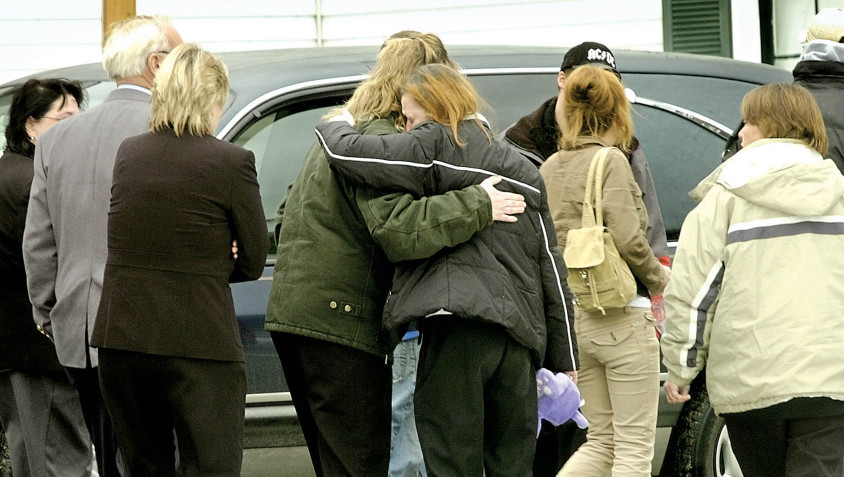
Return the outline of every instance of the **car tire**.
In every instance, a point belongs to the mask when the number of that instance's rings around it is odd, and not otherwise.
[[[733,454],[724,420],[716,415],[709,401],[704,372],[693,382],[690,388],[692,399],[685,404],[671,434],[665,460],[660,475],[664,477],[744,477]]]
[[[4,432],[1,425],[0,428],[0,477],[11,477],[11,467],[8,447]]]

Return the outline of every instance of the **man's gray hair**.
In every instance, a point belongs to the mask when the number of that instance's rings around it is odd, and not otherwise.
[[[170,43],[166,34],[168,29],[173,28],[169,17],[156,15],[157,16],[139,16],[130,18],[114,24],[103,48],[103,66],[109,77],[113,80],[120,78],[142,75],[147,66],[147,59],[150,54],[158,52],[169,52],[171,48]]]

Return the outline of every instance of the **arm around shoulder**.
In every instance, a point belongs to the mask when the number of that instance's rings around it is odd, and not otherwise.
[[[392,191],[408,192],[418,197],[425,195],[425,181],[431,173],[433,162],[442,139],[443,129],[433,121],[426,123],[410,132],[394,134],[374,135],[363,135],[344,122],[330,122],[317,125],[316,130],[318,138],[325,151],[327,159],[335,171],[351,182],[357,184]]]
[[[471,186],[461,190],[448,192],[440,195],[415,199],[409,194],[396,193],[384,195],[381,191],[370,189],[359,190],[356,199],[371,235],[392,262],[429,258],[444,248],[456,246],[471,239],[475,234],[493,222],[489,195],[479,186]]]

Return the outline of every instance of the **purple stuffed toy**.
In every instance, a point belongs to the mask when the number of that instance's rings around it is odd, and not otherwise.
[[[588,427],[588,423],[585,417],[579,412],[579,407],[583,405],[578,388],[569,376],[563,373],[554,374],[546,368],[541,368],[536,373],[539,427],[541,428],[541,420],[544,419],[557,426],[571,419],[582,429]]]

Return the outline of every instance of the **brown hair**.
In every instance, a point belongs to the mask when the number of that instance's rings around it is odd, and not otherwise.
[[[578,136],[601,136],[610,131],[618,133],[617,146],[626,152],[630,150],[633,138],[633,123],[630,111],[630,106],[623,85],[613,72],[605,69],[585,65],[577,68],[567,76],[563,97],[564,105],[564,124],[559,146],[564,149],[575,149]]]
[[[827,154],[828,140],[821,112],[814,98],[804,87],[793,84],[769,84],[755,88],[742,99],[741,112],[744,121],[757,127],[763,136],[771,138],[788,138],[800,140],[823,155]]]
[[[405,119],[401,112],[401,87],[416,67],[432,63],[445,64],[456,68],[456,64],[450,59],[440,39],[434,34],[409,31],[402,31],[385,41],[378,54],[376,62],[368,78],[361,83],[344,107],[353,115],[358,122],[394,116],[397,131],[404,129]],[[334,116],[339,111],[331,111],[326,117]]]
[[[408,79],[403,88],[403,93],[408,94],[427,112],[433,121],[450,127],[456,141],[458,145],[463,146],[458,134],[458,124],[465,118],[478,112],[480,100],[476,91],[469,81],[454,68],[440,64],[430,64],[421,66],[415,69]],[[476,117],[474,121],[482,131],[487,131]]]

